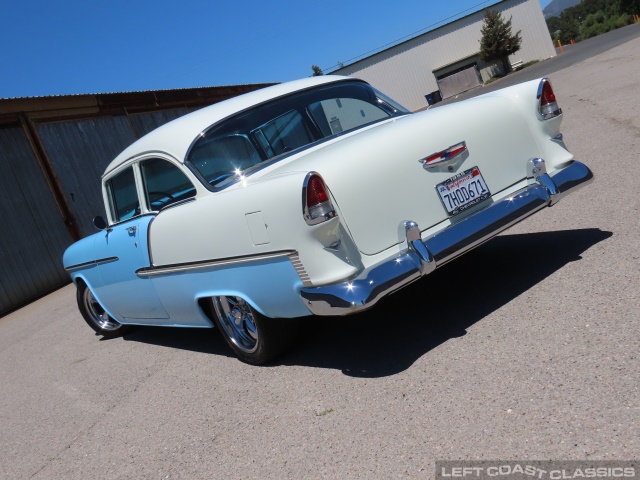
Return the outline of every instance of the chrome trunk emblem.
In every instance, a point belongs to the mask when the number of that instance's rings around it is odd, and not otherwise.
[[[450,166],[449,170],[452,170],[451,166],[456,160],[460,160],[462,155],[468,151],[465,140],[444,150],[430,155],[418,161],[423,164],[423,169],[428,169],[446,166]]]

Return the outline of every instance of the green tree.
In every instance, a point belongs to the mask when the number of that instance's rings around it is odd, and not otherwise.
[[[632,15],[640,10],[640,0],[582,0],[579,4],[563,10],[559,17],[551,17],[546,21],[554,42],[560,40],[564,45],[572,40],[578,41],[595,36],[626,25],[632,22]]]
[[[568,44],[572,40],[579,40],[582,17],[579,15],[583,14],[579,11],[576,15],[570,15],[563,12],[560,17],[560,35],[554,40],[560,40],[564,44]]]
[[[506,58],[520,49],[522,39],[520,35],[521,30],[512,35],[512,17],[507,21],[504,20],[499,12],[490,9],[485,12],[483,24],[481,32],[482,36],[480,43],[480,58],[485,61],[491,61],[498,60],[502,61],[506,73],[511,68]]]
[[[640,0],[620,0],[620,7],[622,12],[628,14],[632,15],[636,14],[640,14]]]
[[[322,70],[319,66],[315,65],[312,65],[313,76],[320,76],[324,75],[323,71]]]

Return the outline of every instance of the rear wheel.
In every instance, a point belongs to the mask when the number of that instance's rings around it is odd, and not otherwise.
[[[102,307],[94,296],[90,289],[82,282],[77,285],[77,301],[79,309],[84,319],[92,329],[106,338],[112,338],[120,336],[130,330],[130,327],[122,324],[113,319]]]
[[[213,306],[216,314],[214,318],[216,325],[221,332],[225,340],[239,359],[249,364],[258,365],[264,364],[283,352],[295,338],[296,324],[290,319],[268,318],[256,311],[250,304],[240,297],[228,296],[212,297]]]

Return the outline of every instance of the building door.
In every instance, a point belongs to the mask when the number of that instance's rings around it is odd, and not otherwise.
[[[447,76],[436,79],[443,99],[445,99],[482,85],[481,78],[477,66],[475,64]]]

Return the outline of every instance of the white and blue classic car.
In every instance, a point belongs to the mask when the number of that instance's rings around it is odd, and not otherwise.
[[[256,364],[266,363],[292,342],[295,322],[308,315],[348,315],[370,308],[384,296],[420,278],[592,180],[592,172],[568,151],[559,130],[562,114],[548,79],[536,80],[421,113],[411,113],[363,81],[345,77],[321,76],[273,86],[212,105],[166,124],[133,143],[108,166],[101,181],[107,219],[96,217],[97,233],[72,245],[64,254],[64,265],[76,286],[78,306],[88,325],[105,338],[124,334],[131,325],[144,325],[218,328],[235,354],[243,361]]]

